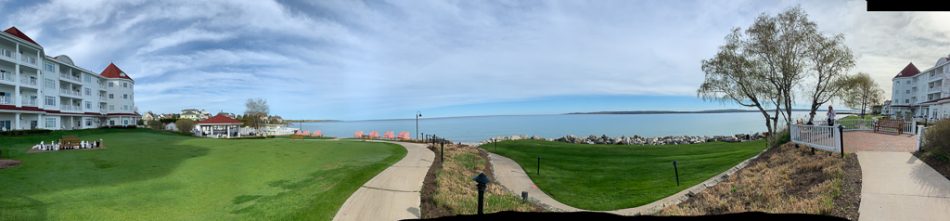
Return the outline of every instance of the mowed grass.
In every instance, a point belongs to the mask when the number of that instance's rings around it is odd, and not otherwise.
[[[231,140],[194,138],[168,133],[139,130],[100,129],[94,130],[56,132],[50,135],[14,137],[0,137],[0,143],[5,157],[23,161],[19,167],[0,169],[0,220],[330,220],[345,200],[364,183],[407,154],[403,148],[393,144],[350,141],[333,141],[270,139]],[[49,141],[65,134],[76,134],[82,139],[103,139],[106,148],[98,150],[79,150],[39,153],[25,153],[28,148],[41,140]]]
[[[766,145],[765,141],[757,141],[738,143],[724,143],[720,142],[682,145],[643,146],[639,145],[607,145],[573,144],[549,141],[527,140],[498,142],[496,148],[492,143],[480,146],[487,150],[513,159],[520,165],[539,188],[558,201],[577,208],[602,211],[635,207],[658,200],[697,184],[732,167],[762,151]],[[673,160],[678,161],[680,185],[676,185],[673,164]],[[540,175],[537,174],[539,155],[541,158]]]

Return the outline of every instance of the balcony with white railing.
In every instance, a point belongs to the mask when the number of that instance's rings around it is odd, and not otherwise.
[[[0,49],[0,59],[8,60],[9,61],[14,62],[16,61],[15,56],[16,55],[12,50],[4,49]]]
[[[21,76],[20,83],[21,86],[26,86],[37,87],[38,83],[37,79],[36,78],[32,78],[26,77]]]
[[[0,105],[13,105],[15,104],[11,96],[0,96]]]
[[[79,82],[81,82],[81,78],[79,76],[75,76],[70,74],[64,73],[60,73],[60,77],[63,79],[71,80],[78,83]]]
[[[81,106],[69,105],[63,105],[60,109],[61,111],[72,112],[80,112],[82,111]]]
[[[60,94],[63,95],[68,95],[77,97],[81,97],[81,95],[80,91],[77,91],[66,89],[61,88],[60,90]]]
[[[12,74],[14,73],[6,72],[0,72],[0,82],[13,83],[15,83],[15,76]]]
[[[37,99],[32,99],[28,97],[22,97],[21,101],[21,105],[24,106],[28,106],[37,107]]]
[[[37,58],[35,55],[33,56],[25,54],[20,54],[20,61],[23,63],[30,65],[36,66],[37,64]]]

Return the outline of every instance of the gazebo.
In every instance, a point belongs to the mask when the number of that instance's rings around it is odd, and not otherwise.
[[[201,121],[196,124],[197,133],[202,136],[223,137],[227,137],[229,138],[233,136],[240,137],[239,129],[243,122],[232,118],[224,114],[219,114],[215,116]]]

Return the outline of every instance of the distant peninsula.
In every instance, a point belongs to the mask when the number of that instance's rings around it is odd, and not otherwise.
[[[306,123],[323,122],[340,122],[340,120],[284,120],[284,122],[289,123]]]

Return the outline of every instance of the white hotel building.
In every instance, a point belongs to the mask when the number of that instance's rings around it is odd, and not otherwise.
[[[888,111],[889,115],[901,117],[911,117],[930,120],[945,119],[950,118],[950,83],[950,56],[939,58],[933,67],[920,71],[911,63],[909,64],[893,78],[892,100],[889,107],[885,107]]]
[[[46,56],[44,48],[14,26],[0,33],[0,130],[17,130],[42,129],[61,130],[95,128],[105,126],[116,126],[135,125],[140,116],[136,111],[134,100],[134,81],[125,73],[112,63],[98,75],[93,72],[75,65],[71,59],[64,55],[53,57]]]

